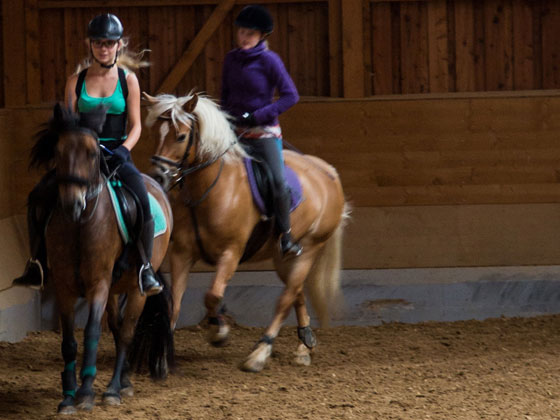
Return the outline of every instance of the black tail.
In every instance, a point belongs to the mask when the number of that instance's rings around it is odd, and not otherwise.
[[[174,348],[173,333],[170,326],[170,317],[172,302],[169,287],[158,271],[157,275],[158,279],[164,286],[163,291],[157,295],[148,297],[142,313],[138,321],[129,354],[129,361],[131,369],[137,371],[141,371],[146,361],[149,367],[151,377],[155,379],[165,379],[174,366]]]

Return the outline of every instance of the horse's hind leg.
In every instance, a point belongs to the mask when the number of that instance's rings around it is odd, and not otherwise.
[[[61,349],[65,365],[64,370],[61,374],[62,379],[63,397],[63,401],[58,405],[58,414],[72,414],[76,412],[75,403],[75,396],[77,387],[76,374],[76,366],[77,344],[74,335],[74,318],[73,301],[64,311],[62,307],[60,316],[63,336]]]
[[[303,291],[298,294],[294,306],[298,323],[297,331],[300,342],[295,353],[295,362],[298,364],[308,366],[311,364],[311,355],[312,351],[317,344],[315,336],[310,326],[310,318],[308,314],[305,302],[305,295]]]
[[[278,274],[286,285],[285,289],[277,301],[275,315],[272,322],[252,352],[241,366],[243,370],[251,372],[258,372],[263,369],[272,350],[272,345],[290,311],[291,307],[295,304],[299,296],[303,294],[303,288],[304,282],[313,264],[316,251],[307,250],[305,254],[298,258],[281,264],[278,268]]]
[[[128,294],[128,298],[122,323],[118,322],[119,316],[118,307],[112,299],[108,307],[109,317],[109,324],[113,332],[115,338],[116,350],[117,355],[114,368],[113,375],[106,391],[103,395],[103,403],[109,405],[117,405],[121,403],[121,395],[132,395],[132,386],[128,378],[128,365],[126,359],[128,349],[133,337],[135,325],[142,311],[145,302],[145,298],[135,291]],[[117,319],[116,329],[114,332],[111,323]]]

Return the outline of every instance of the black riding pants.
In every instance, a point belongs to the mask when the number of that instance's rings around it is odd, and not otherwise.
[[[144,224],[152,219],[147,190],[145,186],[143,178],[140,172],[131,160],[128,160],[120,165],[117,172],[120,177],[121,181],[135,193],[139,199],[143,214],[143,218]],[[109,169],[114,170],[114,165],[111,164],[111,159],[108,159]]]
[[[247,152],[256,159],[264,161],[269,168],[272,176],[272,184],[274,201],[274,205],[278,228],[282,232],[288,232],[290,229],[289,209],[290,211],[290,195],[289,188],[285,179],[285,169],[281,149],[278,138],[272,137],[270,138],[246,139],[241,139],[241,143]]]

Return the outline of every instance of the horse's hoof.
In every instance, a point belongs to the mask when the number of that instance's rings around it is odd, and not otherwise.
[[[228,338],[226,336],[225,338],[215,339],[210,340],[209,342],[212,346],[217,347],[224,347],[226,346],[228,342]]]
[[[87,411],[91,411],[95,405],[94,400],[95,402],[95,393],[93,392],[89,393],[81,394],[78,392],[78,394],[76,398],[76,407],[80,410]]]
[[[257,373],[263,370],[270,354],[272,349],[272,345],[264,343],[260,343],[254,351],[249,355],[245,361],[241,366],[241,370],[248,372]]]
[[[219,328],[211,327],[209,333],[208,340],[211,345],[215,347],[222,347],[226,345],[229,337],[230,328],[227,324],[219,325]]]
[[[311,364],[311,356],[307,354],[308,355],[296,355],[296,356],[294,360],[296,364],[304,366],[310,366]]]
[[[241,366],[241,370],[245,372],[254,373],[258,373],[262,371],[265,365],[265,362],[249,360],[246,360]]]
[[[298,348],[294,354],[295,354],[295,358],[294,360],[296,364],[306,366],[310,366],[311,364],[311,359],[310,350],[303,344],[299,344]]]
[[[68,396],[59,404],[57,411],[58,414],[68,415],[71,414],[75,414],[77,411],[75,406],[74,405],[74,400],[72,397]]]
[[[134,390],[132,386],[127,386],[129,387],[122,388],[120,392],[121,397],[133,397],[134,393]]]
[[[107,392],[103,394],[103,398],[102,400],[104,405],[111,406],[116,406],[121,404],[121,399],[120,395],[117,394],[112,392]]]

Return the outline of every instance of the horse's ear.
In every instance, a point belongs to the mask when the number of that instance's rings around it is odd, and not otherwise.
[[[53,119],[56,121],[62,121],[64,118],[64,111],[62,106],[60,102],[57,102],[54,107],[53,110]]]
[[[147,102],[151,104],[158,102],[157,98],[154,97],[148,94],[147,92],[143,91],[142,94],[142,99]]]
[[[92,130],[98,134],[101,133],[106,119],[106,115],[108,108],[106,105],[101,104],[94,109],[89,112],[80,113],[80,119],[79,123],[81,127],[84,127]]]
[[[196,107],[198,100],[198,95],[195,93],[194,93],[191,99],[183,105],[183,109],[186,113],[191,114],[193,114],[192,113]]]

